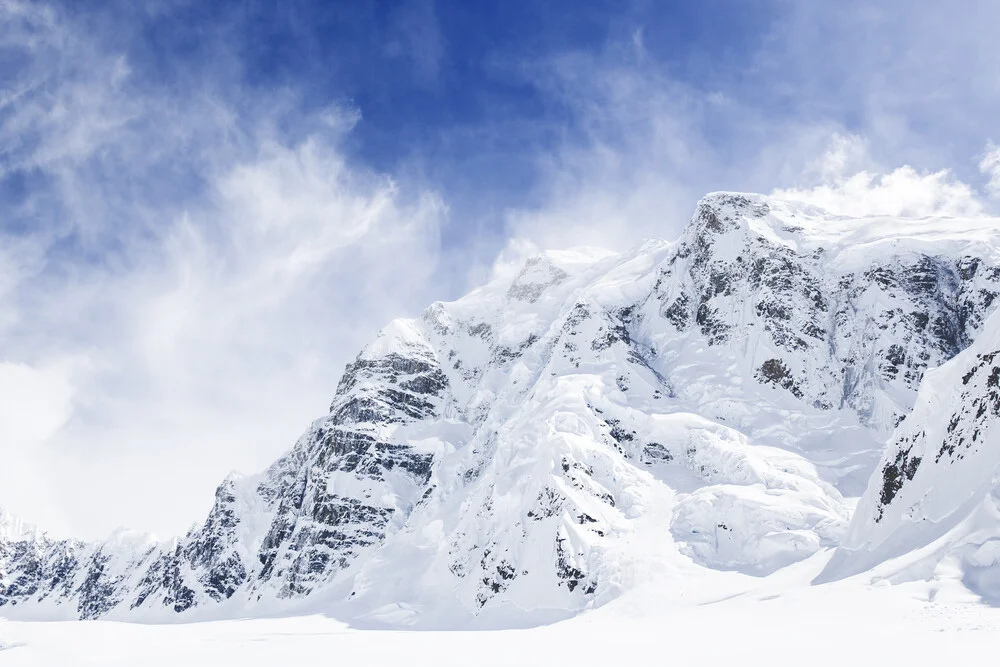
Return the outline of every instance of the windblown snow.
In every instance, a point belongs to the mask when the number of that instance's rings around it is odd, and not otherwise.
[[[857,573],[933,543],[921,567],[934,569],[947,557],[959,562],[970,589],[1000,597],[999,446],[991,426],[997,420],[999,320],[986,323],[1000,289],[1000,224],[996,219],[850,219],[757,195],[714,193],[702,199],[684,235],[674,243],[652,241],[623,256],[595,250],[549,252],[528,260],[516,278],[495,281],[452,303],[434,303],[418,319],[392,321],[343,373],[328,414],[314,422],[289,452],[260,474],[223,480],[208,518],[185,536],[165,543],[124,531],[101,543],[55,540],[0,514],[0,614],[13,618],[197,619],[322,609],[357,625],[454,628],[528,626],[572,616],[656,581],[666,604],[718,592],[739,593],[807,558],[838,548],[823,577]]]

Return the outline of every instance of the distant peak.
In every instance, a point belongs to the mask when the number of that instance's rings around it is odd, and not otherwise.
[[[567,272],[556,266],[543,255],[538,255],[528,259],[523,268],[507,291],[507,295],[509,299],[534,303],[548,287],[556,285],[562,282],[569,276]]]

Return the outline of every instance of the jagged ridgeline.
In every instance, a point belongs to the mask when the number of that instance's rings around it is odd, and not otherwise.
[[[340,614],[413,624],[427,618],[540,620],[569,614],[612,599],[651,572],[713,573],[722,569],[760,577],[842,541],[850,514],[844,496],[861,494],[882,453],[884,440],[911,410],[924,372],[957,355],[977,337],[1000,289],[1000,234],[996,220],[845,219],[761,196],[719,193],[706,196],[678,242],[649,242],[624,256],[592,250],[547,253],[528,261],[515,279],[490,283],[455,302],[433,304],[419,319],[394,321],[346,368],[327,416],[314,422],[292,449],[261,474],[224,480],[206,522],[180,539],[162,544],[121,533],[100,544],[51,539],[36,531],[7,531],[0,540],[0,614],[132,619],[246,613],[263,604],[322,604]],[[902,462],[898,474],[912,478],[910,463]]]

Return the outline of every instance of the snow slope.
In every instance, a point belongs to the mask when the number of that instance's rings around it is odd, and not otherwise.
[[[972,346],[941,367],[927,373],[912,414],[894,434],[855,515],[850,531],[824,575],[826,579],[867,570],[889,559],[910,554],[886,566],[883,576],[891,572],[894,579],[951,577],[960,572],[967,586],[992,603],[1000,600],[1000,402],[1000,314],[992,316],[984,330]]]
[[[499,632],[376,632],[353,629],[321,614],[302,617],[153,625],[109,622],[29,623],[0,621],[0,664],[11,667],[113,666],[236,665],[248,667],[337,661],[357,667],[393,665],[464,667],[472,663],[486,667],[573,665],[661,665],[665,662],[696,666],[730,665],[780,667],[807,664],[819,667],[853,664],[908,665],[989,664],[1000,630],[1000,610],[974,604],[960,597],[928,601],[926,584],[913,583],[895,587],[867,587],[851,581],[811,588],[803,585],[813,566],[786,581],[736,596],[677,607],[664,606],[660,601],[668,590],[634,591],[599,609],[558,624]]]
[[[314,422],[291,450],[260,475],[226,478],[207,521],[181,538],[162,544],[125,532],[100,545],[50,540],[43,535],[0,539],[0,604],[8,617],[64,618],[191,619],[322,608],[361,625],[421,627],[506,627],[549,622],[608,602],[656,577],[676,600],[713,581],[743,586],[842,542],[850,516],[849,496],[861,493],[889,435],[912,406],[923,374],[965,349],[978,334],[1000,290],[1000,227],[995,220],[846,219],[756,195],[717,193],[704,198],[679,242],[650,242],[623,256],[592,250],[547,253],[528,261],[516,278],[489,284],[453,303],[434,303],[419,319],[394,321],[346,368],[327,416]]]

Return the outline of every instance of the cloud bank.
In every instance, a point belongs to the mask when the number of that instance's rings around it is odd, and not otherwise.
[[[866,152],[865,142],[858,136],[839,136],[832,137],[831,148],[809,169],[820,182],[811,188],[777,188],[771,194],[777,198],[808,203],[838,215],[861,217],[881,215],[905,218],[916,218],[936,216],[951,217],[976,217],[984,214],[984,206],[981,198],[971,186],[958,180],[947,168],[933,172],[919,172],[911,166],[903,166],[884,172],[865,170],[853,172],[851,168],[860,163],[870,162]]]

